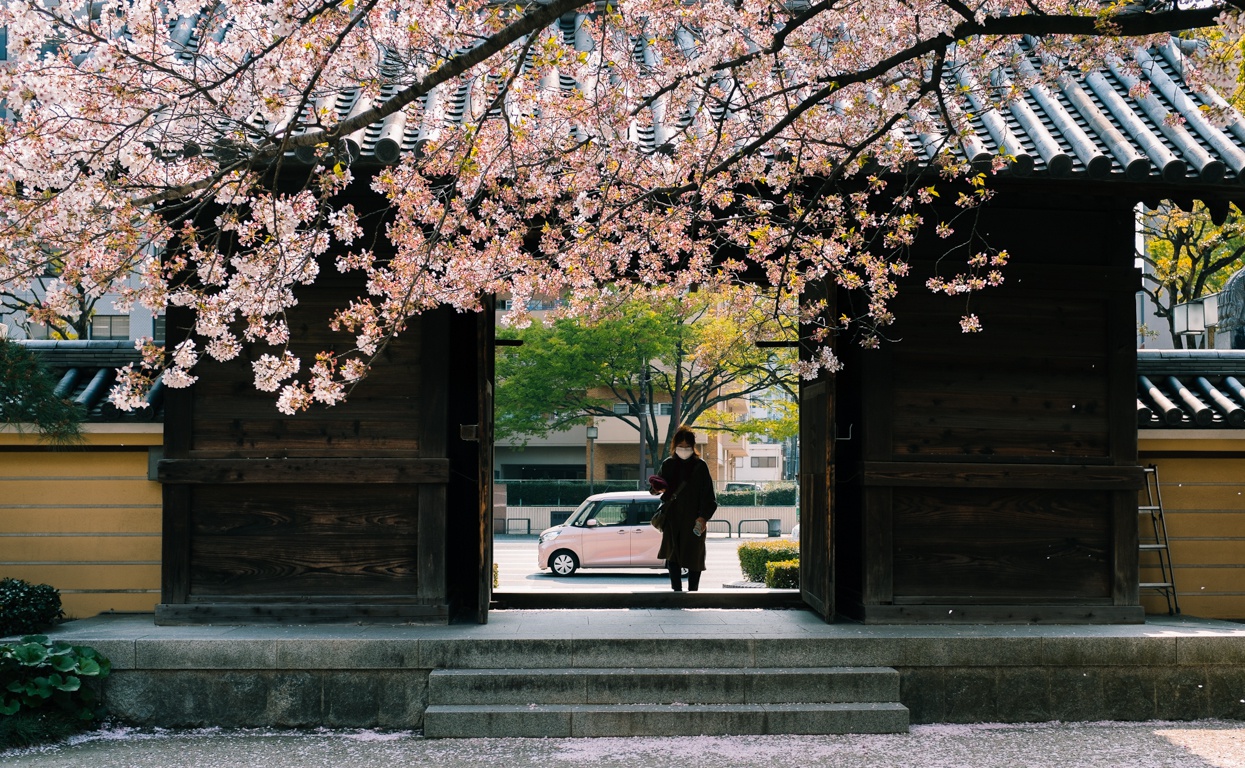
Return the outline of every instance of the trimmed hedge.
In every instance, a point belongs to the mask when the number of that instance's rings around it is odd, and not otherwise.
[[[60,595],[54,587],[46,584],[37,585],[15,578],[0,579],[0,637],[30,634],[41,631],[55,624],[64,617]]]
[[[767,540],[740,544],[737,550],[742,572],[748,581],[766,582],[766,563],[799,560],[799,542],[787,540]]]
[[[590,487],[586,481],[570,480],[527,480],[519,482],[508,483],[502,480],[496,483],[506,485],[507,505],[512,506],[577,506],[590,495]],[[638,490],[637,482],[633,480],[624,481],[596,481],[591,489],[596,493]]]
[[[792,506],[798,504],[798,487],[793,483],[770,483],[757,490],[738,490],[717,492],[716,496],[719,506]]]
[[[774,561],[766,562],[765,584],[768,588],[781,589],[799,589],[799,559],[794,560]]]

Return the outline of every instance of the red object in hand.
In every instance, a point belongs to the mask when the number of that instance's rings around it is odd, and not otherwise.
[[[668,484],[660,475],[655,474],[648,476],[648,482],[650,487],[661,491],[664,491],[668,489]]]

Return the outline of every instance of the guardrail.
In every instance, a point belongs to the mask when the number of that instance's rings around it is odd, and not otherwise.
[[[736,532],[738,538],[742,538],[744,524],[749,523],[762,523],[766,526],[763,532],[769,537],[776,537],[781,535],[780,521],[775,518],[750,518],[740,520],[737,525]]]

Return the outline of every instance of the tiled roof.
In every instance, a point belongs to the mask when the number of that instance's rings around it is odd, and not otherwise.
[[[141,359],[132,341],[65,341],[23,340],[17,342],[34,353],[47,368],[57,382],[56,393],[74,400],[85,408],[87,423],[144,422],[159,422],[163,420],[164,387],[160,380],[148,391],[146,399],[150,406],[127,413],[119,410],[108,401],[108,394],[114,383],[117,369]]]
[[[1237,117],[1220,128],[1205,117],[1201,107],[1228,108],[1220,96],[1192,91],[1184,82],[1185,53],[1175,39],[1162,48],[1136,52],[1140,74],[1115,64],[1077,81],[1069,78],[1053,91],[1043,86],[1031,87],[1005,110],[984,109],[973,97],[963,96],[962,110],[973,115],[974,134],[951,144],[958,156],[986,164],[1001,150],[1013,158],[1001,173],[1014,176],[1192,184],[1245,192],[1245,119],[1229,109]],[[351,134],[345,142],[356,163],[392,164],[439,134],[442,128],[471,119],[472,88],[468,85],[437,87],[401,111]],[[685,117],[655,106],[636,117],[628,137],[650,151],[663,144],[685,123]],[[1000,89],[1031,75],[1045,64],[1027,44],[1017,44],[1017,65],[996,71],[990,84]],[[315,111],[331,110],[344,120],[371,106],[354,89],[317,101]],[[580,50],[591,50],[592,38],[584,32],[585,14],[571,13],[553,25],[566,42]],[[911,122],[899,130],[910,144],[931,157],[943,146],[943,133],[917,133]],[[543,85],[569,91],[578,86],[572,78],[564,75]],[[947,75],[948,94],[972,85],[960,75]],[[291,154],[300,161],[312,162],[315,148],[305,147]],[[256,118],[256,130],[270,134],[282,126]],[[1132,99],[1130,91],[1141,84],[1150,92],[1144,100]],[[650,54],[642,41],[637,42],[635,55],[640,61]],[[394,85],[381,88],[382,99],[394,94]],[[187,51],[194,50],[194,40],[187,40]]]
[[[1140,429],[1245,429],[1245,350],[1138,350],[1137,418]]]

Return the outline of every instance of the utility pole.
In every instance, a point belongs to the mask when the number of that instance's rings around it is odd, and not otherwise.
[[[639,470],[638,488],[645,488],[645,481],[648,475],[646,458],[647,440],[647,409],[646,400],[648,367],[646,361],[641,359],[639,409],[638,417],[640,429]]]

